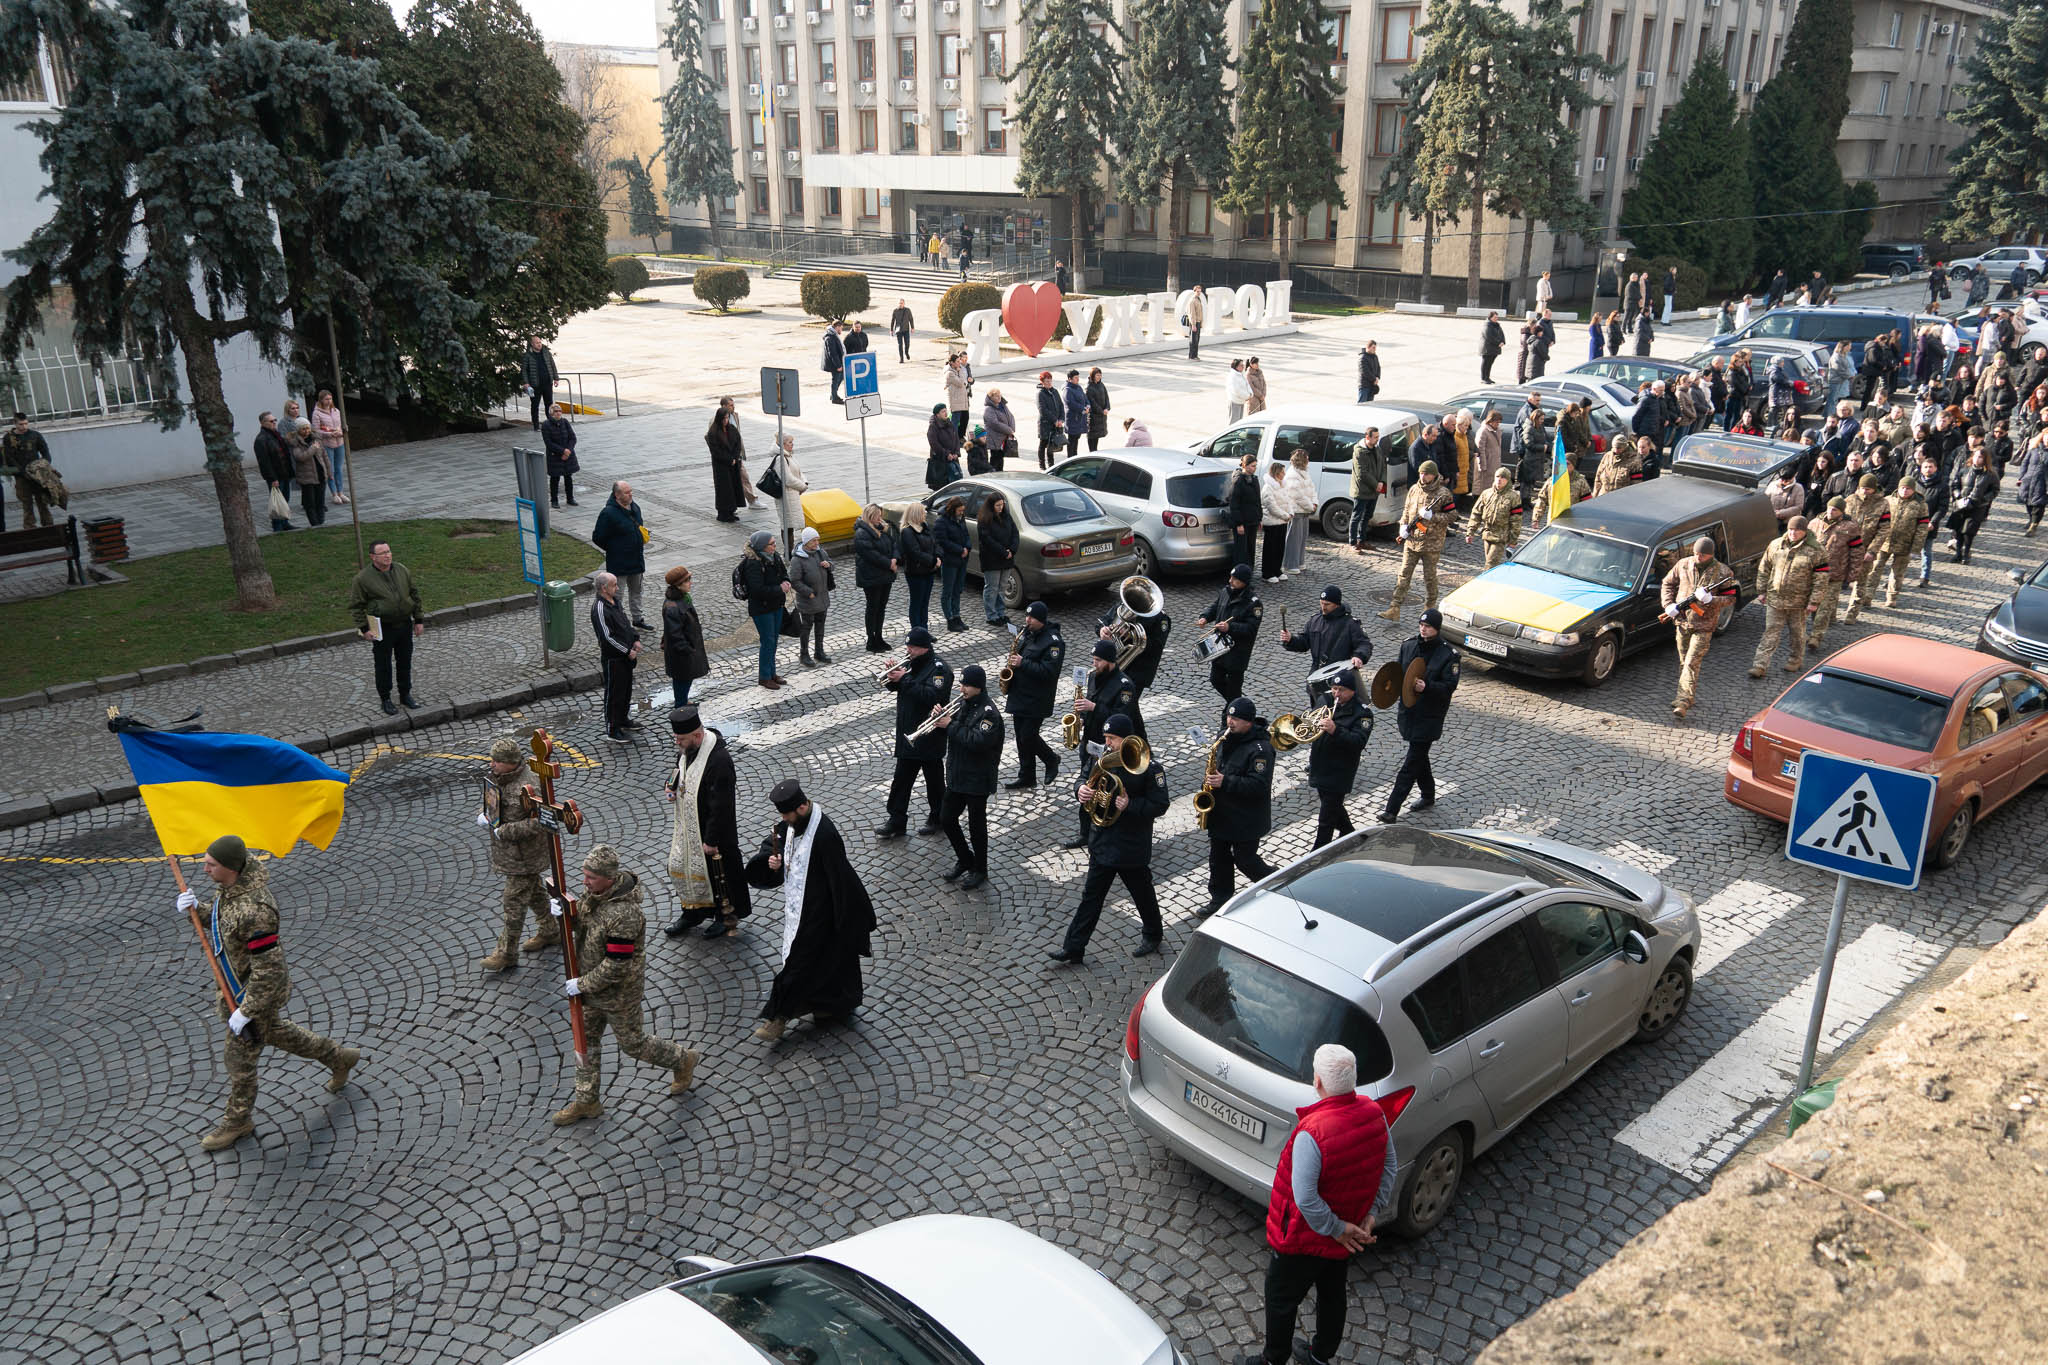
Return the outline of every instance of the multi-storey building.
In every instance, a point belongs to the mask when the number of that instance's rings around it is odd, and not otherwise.
[[[968,222],[983,257],[1036,247],[1062,252],[1072,237],[1063,202],[1019,195],[1011,113],[1017,91],[1004,80],[1026,48],[1018,0],[706,0],[706,62],[731,114],[740,192],[722,208],[720,226],[909,233]],[[1702,52],[1719,60],[1744,110],[1779,66],[1794,0],[1592,0],[1580,20],[1581,49],[1621,68],[1613,79],[1586,73],[1595,104],[1576,118],[1581,136],[1580,183],[1615,235],[1627,189],[1662,116]],[[1946,117],[1974,26],[1993,10],[1975,0],[1858,0],[1853,104],[1839,141],[1844,172],[1879,186],[1881,235],[1913,235],[1929,220],[1945,172],[1942,159],[1964,136]],[[1307,264],[1395,272],[1420,269],[1419,226],[1372,203],[1381,174],[1404,134],[1398,80],[1420,53],[1426,0],[1334,0],[1326,5],[1337,54],[1347,204],[1312,208],[1295,226],[1295,259]],[[1194,256],[1253,260],[1271,255],[1271,214],[1226,214],[1203,188],[1192,193],[1183,249]],[[1109,191],[1098,206],[1093,239],[1112,254],[1162,251],[1160,207],[1123,204]],[[1499,280],[1520,257],[1519,225],[1491,219],[1483,227],[1483,274]],[[1589,265],[1592,245],[1537,233],[1535,268]],[[1226,20],[1235,52],[1259,10],[1256,0],[1231,0]],[[1461,274],[1466,226],[1438,242],[1437,272]],[[702,224],[703,206],[686,204],[676,215],[684,224]]]

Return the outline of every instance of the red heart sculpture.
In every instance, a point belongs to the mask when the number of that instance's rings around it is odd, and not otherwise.
[[[1027,284],[1012,284],[1005,291],[1001,312],[1005,329],[1027,356],[1036,357],[1052,339],[1062,312],[1062,293],[1053,281]]]

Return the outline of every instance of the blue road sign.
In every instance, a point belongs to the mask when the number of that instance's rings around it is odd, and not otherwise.
[[[876,355],[872,352],[856,352],[844,356],[843,393],[848,398],[879,393],[879,375]]]
[[[1810,750],[1801,757],[1793,807],[1788,827],[1787,858],[1839,874],[1909,890],[1918,887],[1938,780],[1933,775],[1840,758]]]
[[[515,500],[521,550],[523,578],[538,588],[545,582],[544,578],[537,503],[530,499],[520,498]]]

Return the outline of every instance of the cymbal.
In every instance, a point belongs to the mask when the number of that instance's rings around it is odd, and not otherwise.
[[[1381,710],[1392,707],[1401,695],[1401,671],[1398,662],[1388,661],[1376,672],[1371,683],[1370,696],[1373,705]]]
[[[1426,670],[1423,660],[1419,658],[1411,662],[1401,680],[1400,689],[1400,698],[1403,705],[1412,707],[1418,699]]]

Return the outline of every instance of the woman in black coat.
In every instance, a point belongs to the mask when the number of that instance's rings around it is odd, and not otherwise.
[[[738,522],[736,512],[745,500],[741,474],[744,448],[733,399],[728,397],[721,400],[704,437],[711,457],[716,515],[720,522]]]
[[[855,529],[855,584],[865,596],[866,651],[885,652],[891,647],[882,634],[884,615],[898,567],[896,540],[888,529],[880,505],[870,504],[863,511]]]
[[[966,499],[951,496],[931,529],[940,557],[940,596],[942,612],[948,632],[963,632],[969,628],[961,617],[960,600],[971,551],[971,540],[965,516]]]
[[[909,623],[912,629],[929,629],[929,601],[939,566],[939,554],[936,539],[927,525],[927,509],[923,503],[913,502],[905,509],[898,535],[898,559],[909,593]],[[935,423],[941,419],[935,414]]]
[[[691,596],[692,576],[687,567],[675,566],[664,575],[666,586],[662,611],[663,634],[662,639],[663,663],[674,689],[674,704],[679,707],[688,704],[692,683],[708,674],[708,657],[704,644],[700,618]]]
[[[1066,410],[1061,394],[1050,385],[1050,372],[1043,372],[1040,377],[1040,386],[1035,393],[1038,413],[1038,467],[1046,470],[1059,458],[1064,446],[1064,425]]]
[[[1100,440],[1107,435],[1110,400],[1101,369],[1096,367],[1090,370],[1085,390],[1089,405],[1088,427],[1087,431],[1088,447],[1091,452],[1097,450]]]
[[[551,404],[548,410],[548,419],[541,425],[540,432],[546,454],[546,466],[549,479],[550,507],[560,507],[560,493],[566,492],[568,506],[575,506],[573,475],[581,469],[575,453],[577,441],[576,433],[559,404]]]
[[[991,625],[1004,625],[1007,621],[1001,594],[1001,583],[1004,572],[1014,566],[1019,540],[1019,530],[1008,510],[1006,495],[997,494],[988,498],[979,513],[977,530],[980,569],[982,576],[985,621]]]
[[[961,436],[956,426],[950,419],[948,408],[944,403],[934,405],[927,431],[928,457],[925,481],[928,489],[935,491],[960,477]]]

